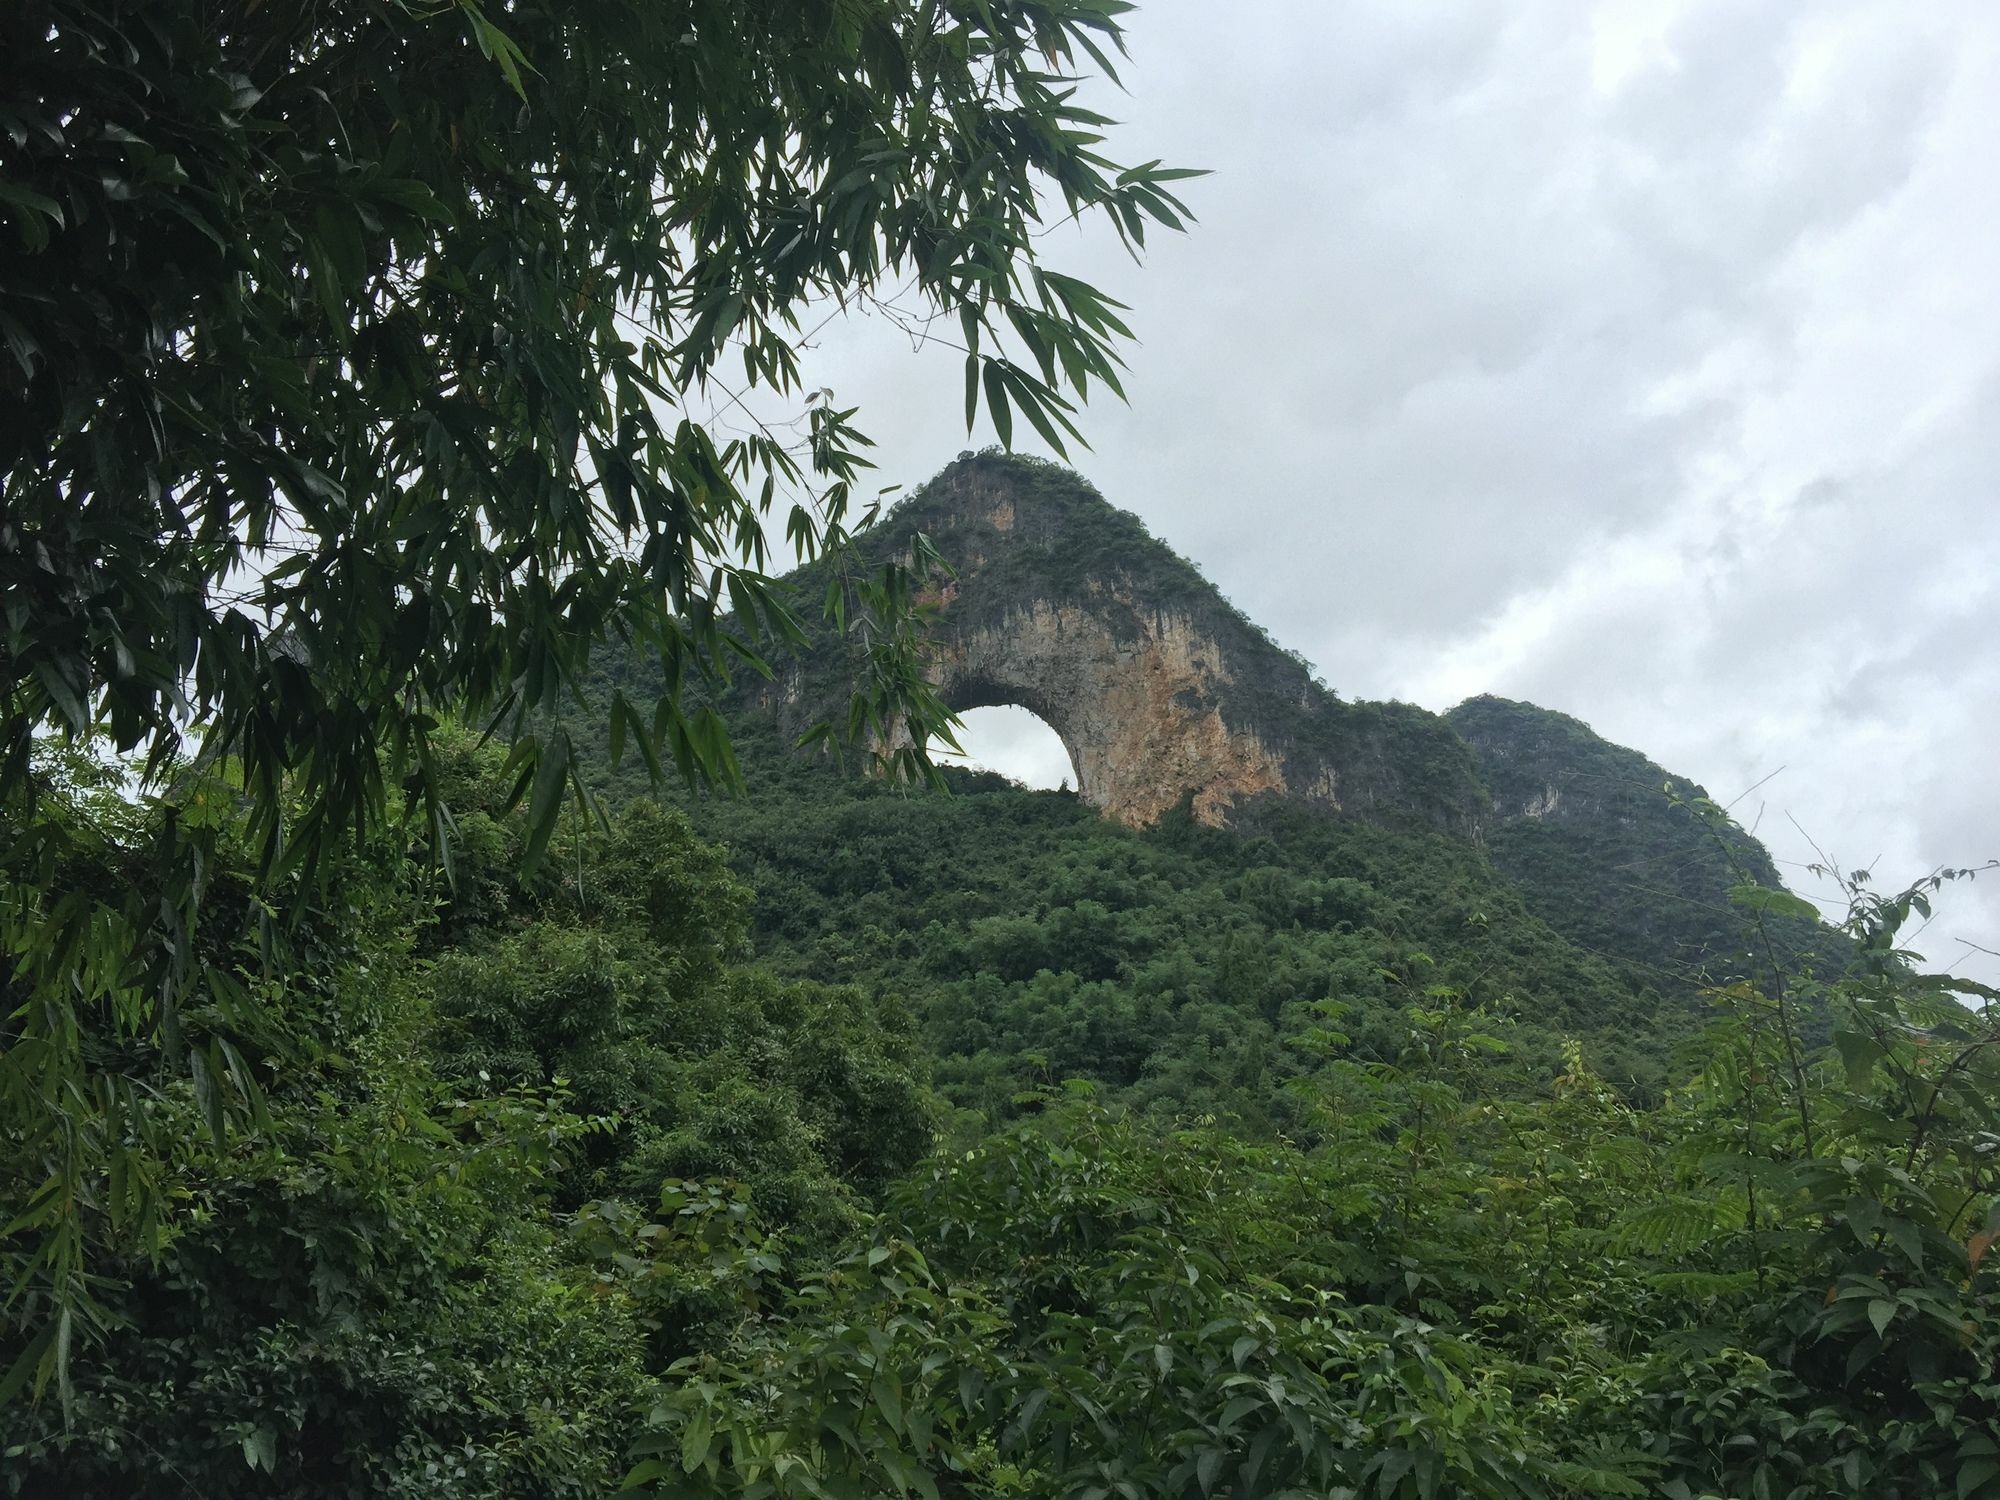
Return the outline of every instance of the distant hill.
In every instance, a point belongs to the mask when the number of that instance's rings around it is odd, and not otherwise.
[[[885,557],[922,530],[954,567],[935,577],[935,680],[954,709],[1018,702],[1052,724],[1077,767],[1077,794],[1029,792],[994,776],[952,772],[950,797],[897,787],[787,746],[843,698],[852,664],[841,642],[822,637],[769,683],[741,688],[726,704],[751,788],[748,799],[690,798],[698,828],[723,843],[756,892],[755,951],[774,970],[896,995],[919,1015],[947,1098],[987,1119],[1010,1112],[1019,1093],[1063,1077],[1086,1077],[1142,1109],[1219,1114],[1271,1132],[1296,1125],[1285,1084],[1323,1064],[1327,1045],[1359,1059],[1392,1057],[1408,1006],[1447,1006],[1510,1020],[1523,1066],[1552,1065],[1561,1036],[1583,1038],[1598,1068],[1638,1098],[1657,1097],[1702,1015],[1702,987],[1741,972],[1741,924],[1728,892],[1744,879],[1780,885],[1767,853],[1745,833],[1711,834],[1681,805],[1702,790],[1558,712],[1480,697],[1441,717],[1410,705],[1344,701],[1226,600],[1195,569],[1067,469],[992,453],[963,457],[893,511],[866,540]],[[1824,929],[1794,923],[1784,953],[1837,947]],[[801,594],[823,592],[823,574],[798,578]],[[639,794],[630,772],[606,789]]]

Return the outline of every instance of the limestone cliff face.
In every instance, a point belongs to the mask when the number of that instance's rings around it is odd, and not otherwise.
[[[1286,795],[1342,812],[1472,834],[1489,802],[1468,748],[1441,718],[1403,704],[1344,703],[1238,612],[1193,568],[1075,475],[1051,465],[987,454],[963,457],[893,512],[880,528],[879,546],[899,550],[920,530],[952,564],[953,575],[935,578],[929,597],[935,606],[933,680],[954,710],[1018,703],[1044,719],[1064,741],[1083,800],[1132,825],[1148,826],[1186,798],[1201,821],[1221,825],[1259,797]],[[825,670],[809,662],[773,698],[779,704],[816,710],[825,699],[812,679]]]
[[[1080,796],[1111,815],[1139,827],[1149,825],[1191,791],[1197,817],[1218,824],[1237,799],[1289,789],[1281,759],[1262,743],[1253,727],[1233,731],[1219,708],[1220,696],[1231,684],[1218,647],[1183,614],[1147,615],[1108,591],[1093,607],[1037,599],[1007,613],[996,623],[943,633],[934,676],[955,710],[1016,701],[1034,711],[1054,728],[1070,751]],[[1104,617],[1118,615],[1133,628],[1122,635]]]

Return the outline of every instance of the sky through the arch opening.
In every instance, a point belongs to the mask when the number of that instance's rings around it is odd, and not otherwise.
[[[966,754],[963,759],[948,755],[944,763],[995,771],[1027,787],[1040,790],[1074,789],[1075,775],[1068,753],[1056,731],[1031,711],[1016,704],[969,709],[961,714],[963,726],[956,735]]]

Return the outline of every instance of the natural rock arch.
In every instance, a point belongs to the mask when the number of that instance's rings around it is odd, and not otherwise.
[[[962,456],[884,520],[876,535],[883,550],[900,550],[921,530],[953,566],[934,580],[927,596],[936,607],[932,679],[954,711],[1017,703],[1050,724],[1069,751],[1081,800],[1129,824],[1147,827],[1185,800],[1200,821],[1218,825],[1258,798],[1280,794],[1338,811],[1472,832],[1485,802],[1469,750],[1441,718],[1406,704],[1347,703],[1315,681],[1303,660],[1277,646],[1136,518],[1111,506],[1081,478],[1052,464],[991,453]],[[767,698],[784,716],[802,723],[827,709],[838,695],[838,673],[831,655],[802,662]]]
[[[946,605],[933,677],[944,703],[956,712],[1014,703],[1029,710],[1055,730],[1070,757],[1079,798],[1124,821],[1145,827],[1190,794],[1196,816],[1213,824],[1241,797],[1289,790],[1282,764],[1249,728],[1232,731],[1223,718],[1215,688],[1227,684],[1217,647],[1176,614],[1147,619],[1143,611],[1114,595],[1080,605],[1032,598],[991,619],[954,628],[953,605],[971,614],[947,588],[940,599]]]
[[[1518,882],[1530,909],[1558,932],[1592,948],[1640,955],[1660,973],[1683,972],[1690,952],[1715,951],[1716,922],[1746,867],[1772,889],[1782,884],[1766,853],[1747,835],[1722,831],[1727,850],[1659,792],[1666,782],[1690,800],[1702,791],[1558,712],[1488,697],[1470,699],[1443,717],[1404,703],[1344,702],[1239,612],[1190,566],[1076,475],[1048,463],[991,453],[963,456],[890,513],[867,539],[876,556],[905,555],[920,531],[954,567],[933,579],[932,680],[954,710],[1015,703],[1038,715],[1065,743],[1081,800],[1133,825],[1149,826],[1185,802],[1197,819],[1279,838],[1295,836],[1300,823],[1269,806],[1275,801],[1482,842],[1497,871]],[[755,695],[792,731],[839,714],[851,694],[853,662],[838,642],[826,639]],[[1788,944],[1829,953],[1822,930],[1801,922]],[[1619,901],[1643,867],[1645,901]],[[801,579],[811,598],[827,579]],[[1673,901],[1655,899],[1671,881]]]

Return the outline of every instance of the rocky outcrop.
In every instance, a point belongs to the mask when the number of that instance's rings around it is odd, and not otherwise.
[[[1070,753],[1078,792],[1087,802],[1128,823],[1145,827],[1191,793],[1196,817],[1217,824],[1241,798],[1290,791],[1282,759],[1249,727],[1231,729],[1219,705],[1232,684],[1218,647],[1181,614],[1151,615],[1128,598],[1108,589],[1100,599],[1083,605],[1034,600],[993,624],[944,633],[933,677],[954,711],[1014,702],[1029,708],[1055,729]],[[1336,788],[1329,782],[1323,798],[1337,805]]]
[[[1341,812],[1471,834],[1488,800],[1466,745],[1437,717],[1404,704],[1345,703],[1222,598],[1199,572],[1067,470],[1017,457],[964,455],[882,523],[877,545],[899,551],[921,530],[953,567],[933,580],[935,684],[953,710],[1018,703],[1048,722],[1067,747],[1082,800],[1132,825],[1148,826],[1185,800],[1198,820],[1219,825],[1262,796],[1289,796]],[[812,679],[825,669],[808,660],[771,700],[798,716],[820,711],[827,696]]]
[[[1703,791],[1562,713],[1491,697],[1474,697],[1442,716],[1403,703],[1345,702],[1237,610],[1192,566],[1067,469],[989,452],[962,456],[863,536],[874,559],[911,556],[919,532],[951,566],[926,580],[932,680],[951,709],[1021,704],[1053,727],[1067,749],[1079,798],[1110,816],[1143,829],[1184,805],[1197,820],[1283,839],[1298,807],[1474,841],[1548,928],[1577,945],[1633,963],[1680,989],[1734,973],[1742,934],[1731,891],[1742,882],[1782,885],[1767,853],[1749,833],[1707,824],[1688,809]],[[852,641],[826,636],[749,693],[791,733],[845,718],[859,667]],[[1766,923],[1760,951],[1831,973],[1847,961],[1845,941],[1815,922]],[[797,579],[804,599],[821,597],[830,581],[823,571]],[[752,706],[740,695],[724,705],[730,717]]]

